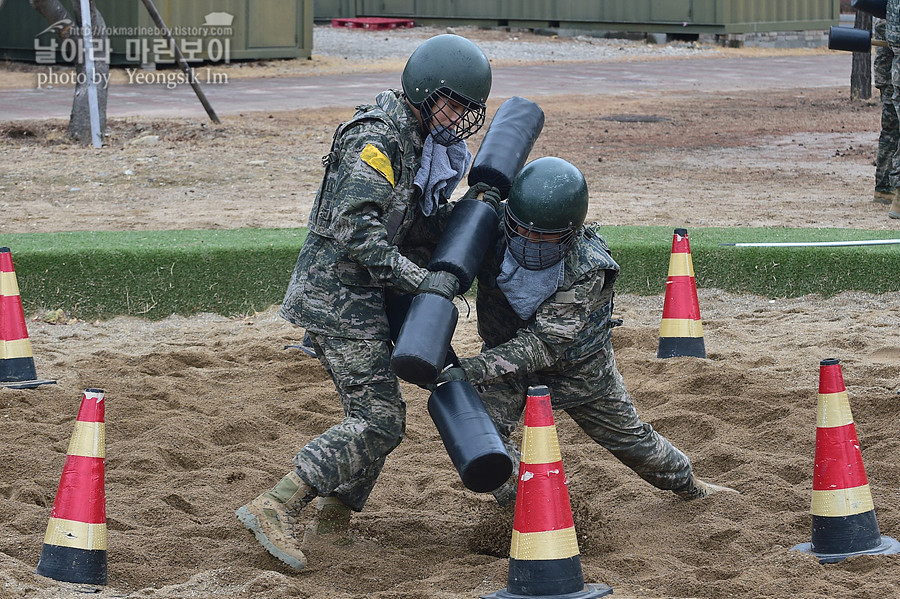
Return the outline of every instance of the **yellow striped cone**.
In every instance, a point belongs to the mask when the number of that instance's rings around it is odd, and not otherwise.
[[[52,384],[56,381],[37,379],[32,350],[28,334],[16,277],[9,247],[0,247],[0,386],[19,389],[32,388],[45,384]]]
[[[875,514],[874,507],[840,365],[838,359],[827,359],[820,362],[820,377],[817,410],[817,424],[812,499],[812,539],[810,543],[801,544],[791,548],[818,556],[820,563],[835,563],[853,555],[872,554],[891,554],[900,552],[900,543],[889,537],[881,535]]]
[[[673,241],[668,273],[657,358],[688,356],[705,358],[706,354],[700,310],[687,230],[680,228],[674,230]]]
[[[45,536],[37,569],[38,574],[60,581],[103,585],[107,584],[107,540],[105,498],[105,396],[103,389],[87,389],[84,393]]]
[[[608,585],[584,583],[573,517],[572,513],[548,388],[542,385],[529,388],[526,406],[522,448],[509,563],[508,583],[505,589],[483,596],[483,599],[517,599],[527,597],[539,597],[547,599],[591,599],[612,594],[612,589]]]

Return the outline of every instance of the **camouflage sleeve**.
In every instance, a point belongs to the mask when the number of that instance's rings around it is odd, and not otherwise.
[[[523,375],[551,367],[565,354],[581,330],[587,326],[592,312],[600,308],[596,303],[604,284],[604,272],[600,269],[576,284],[569,290],[556,293],[540,305],[532,322],[518,331],[515,337],[474,357],[461,359],[461,364],[470,382],[474,384],[481,384],[512,375]]]
[[[427,272],[402,255],[397,246],[389,242],[384,218],[389,206],[389,199],[394,190],[395,174],[393,164],[399,164],[399,149],[385,134],[373,131],[372,126],[348,133],[344,138],[340,172],[335,196],[342,198],[335,210],[334,229],[335,239],[347,248],[349,257],[366,268],[376,283],[398,288],[404,292],[413,292],[424,279]]]
[[[460,363],[469,381],[474,384],[482,384],[511,375],[525,374],[543,369],[553,364],[556,360],[551,348],[533,331],[529,329],[521,329],[514,338],[494,348],[486,350],[474,357],[460,359]]]

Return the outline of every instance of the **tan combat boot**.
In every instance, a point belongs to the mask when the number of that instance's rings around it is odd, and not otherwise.
[[[315,497],[316,492],[300,478],[296,472],[292,471],[280,480],[273,489],[262,494],[236,511],[237,518],[254,534],[256,538],[269,553],[295,570],[302,570],[306,564],[306,559],[300,548],[300,541],[297,537],[295,530],[297,512]]]
[[[873,199],[876,203],[887,204],[891,204],[896,195],[896,190],[892,190],[887,192],[875,190]]]
[[[314,518],[306,527],[302,546],[306,547],[317,540],[327,537],[333,544],[342,545],[352,544],[351,540],[342,534],[348,531],[350,525],[351,509],[336,497],[319,497]]]
[[[699,479],[692,475],[691,480],[685,485],[672,491],[685,501],[700,499],[707,497],[718,492],[729,492],[739,494],[737,490],[727,487],[708,483]]]
[[[900,219],[900,190],[896,190],[899,192],[894,195],[889,213],[889,217],[893,219]]]

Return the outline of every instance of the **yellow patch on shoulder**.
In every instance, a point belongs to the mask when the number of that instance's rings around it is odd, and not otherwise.
[[[370,166],[383,175],[393,188],[395,184],[393,168],[390,159],[380,150],[371,144],[367,144],[362,151],[360,156],[363,161]]]

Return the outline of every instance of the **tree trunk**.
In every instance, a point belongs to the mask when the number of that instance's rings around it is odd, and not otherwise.
[[[110,63],[107,51],[107,38],[105,21],[92,0],[90,4],[91,10],[92,36],[95,50],[94,75],[97,91],[101,140],[105,133],[106,119],[107,95]],[[69,137],[81,143],[89,144],[92,140],[90,115],[88,97],[88,83],[85,64],[87,57],[86,51],[82,60],[76,66],[77,80],[74,99],[67,132]],[[78,23],[83,23],[79,0],[73,0],[72,5]]]
[[[81,143],[90,144],[92,139],[88,93],[88,84],[85,65],[87,54],[83,47],[81,32],[81,17],[80,2],[76,0],[72,2],[74,19],[58,0],[30,0],[32,7],[53,25],[65,20],[76,23],[79,27],[63,28],[58,32],[61,38],[78,37],[78,46],[82,49],[81,58],[76,65],[77,81],[67,133],[69,137]],[[92,34],[94,44],[94,79],[97,90],[101,138],[105,134],[107,98],[109,75],[108,37],[105,21],[92,0],[90,4],[91,8]]]
[[[860,52],[854,52],[852,58],[850,100],[867,100],[871,98],[872,90],[871,52],[862,53]],[[854,28],[872,31],[872,18],[871,14],[861,11],[857,11]]]

